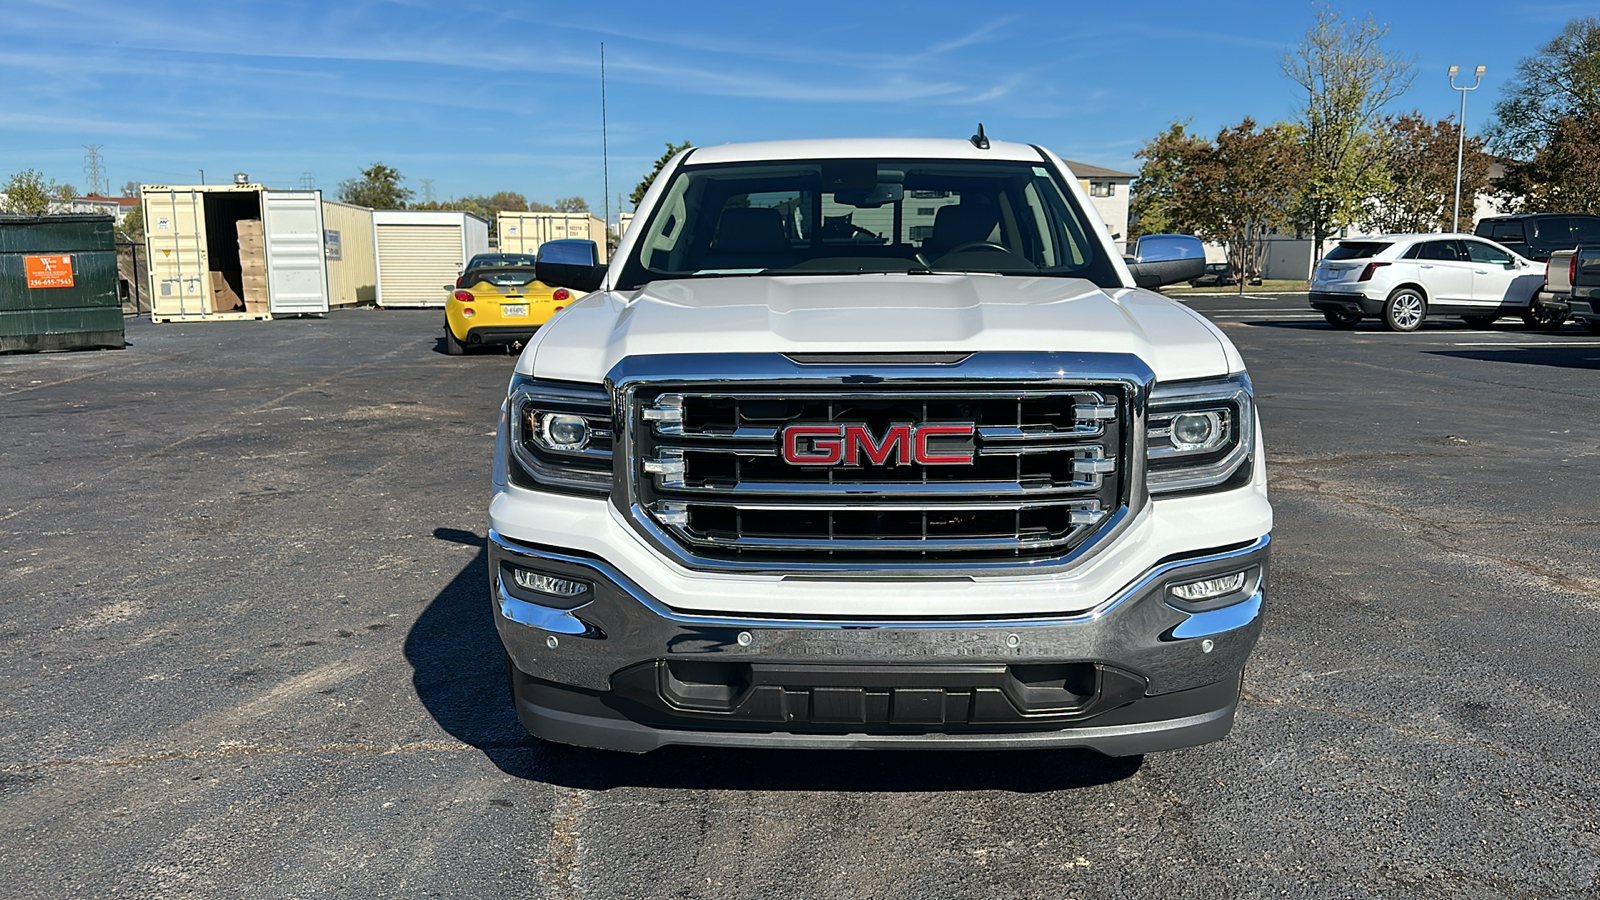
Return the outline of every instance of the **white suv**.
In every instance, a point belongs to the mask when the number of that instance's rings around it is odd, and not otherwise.
[[[1531,328],[1553,324],[1534,302],[1544,280],[1542,267],[1496,243],[1465,234],[1405,234],[1346,239],[1327,254],[1317,268],[1311,284],[1310,305],[1323,313],[1330,324],[1338,328],[1353,328],[1363,317],[1380,316],[1391,331],[1415,331],[1429,315],[1458,316],[1474,327],[1485,327],[1504,315],[1520,315]]]

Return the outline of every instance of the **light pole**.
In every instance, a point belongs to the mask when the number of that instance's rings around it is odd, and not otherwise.
[[[1478,65],[1475,71],[1476,81],[1471,87],[1459,87],[1453,82],[1461,67],[1452,64],[1448,71],[1451,87],[1461,93],[1460,117],[1458,119],[1458,157],[1457,161],[1453,224],[1453,231],[1460,233],[1459,221],[1461,198],[1462,170],[1464,151],[1464,120],[1466,92],[1477,89],[1486,70],[1486,66]]]

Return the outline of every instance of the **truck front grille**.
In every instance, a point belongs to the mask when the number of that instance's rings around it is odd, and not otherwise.
[[[913,384],[741,386],[733,383],[646,385],[631,391],[624,412],[631,437],[626,472],[635,488],[632,513],[648,530],[671,541],[690,561],[765,564],[788,569],[830,564],[1034,562],[1059,559],[1085,544],[1129,504],[1129,469],[1136,417],[1133,391],[1127,382],[1056,384],[930,382]],[[793,426],[806,431],[848,429],[841,454],[836,439],[793,438],[790,454],[854,456],[836,463],[800,464],[785,455],[785,431]],[[919,462],[917,436],[931,425],[925,453]]]

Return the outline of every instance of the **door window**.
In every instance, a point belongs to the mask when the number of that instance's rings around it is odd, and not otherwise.
[[[1467,256],[1460,244],[1462,242],[1455,240],[1441,240],[1422,243],[1418,258],[1424,260],[1462,262],[1467,261]]]
[[[1500,242],[1525,242],[1523,225],[1520,221],[1492,222],[1489,232],[1486,236],[1493,240]]]
[[[1504,266],[1511,264],[1512,259],[1509,253],[1482,242],[1476,241],[1466,241],[1466,245],[1471,261],[1478,263]]]

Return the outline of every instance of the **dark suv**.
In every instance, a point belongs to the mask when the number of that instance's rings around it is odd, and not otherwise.
[[[1581,214],[1523,214],[1485,218],[1477,224],[1474,234],[1497,242],[1528,258],[1545,261],[1556,251],[1573,249],[1580,244],[1600,244],[1600,216]]]

